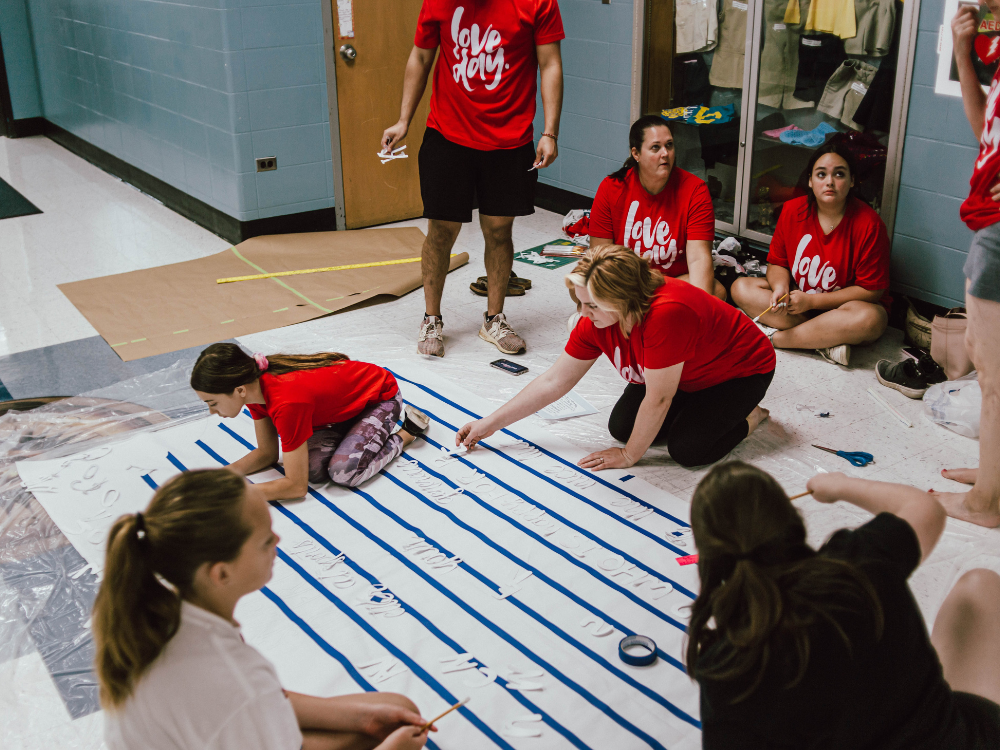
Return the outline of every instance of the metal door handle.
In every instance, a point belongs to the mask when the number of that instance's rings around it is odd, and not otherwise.
[[[356,50],[351,44],[344,44],[339,49],[339,53],[344,60],[349,62],[354,60],[358,54]]]

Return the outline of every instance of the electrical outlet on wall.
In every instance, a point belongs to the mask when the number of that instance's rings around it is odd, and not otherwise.
[[[256,158],[256,171],[259,172],[277,170],[277,158],[273,156],[271,157]]]

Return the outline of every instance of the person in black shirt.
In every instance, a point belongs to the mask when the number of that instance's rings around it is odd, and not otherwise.
[[[828,504],[842,499],[876,515],[858,529],[836,531],[818,552],[807,546],[804,522],[779,485],[770,475],[738,461],[716,466],[699,485],[692,500],[691,523],[699,556],[700,593],[692,609],[687,657],[688,670],[700,685],[704,749],[747,750],[760,748],[946,750],[1000,748],[1000,576],[988,570],[970,570],[958,582],[941,607],[931,638],[906,579],[934,547],[944,528],[945,512],[931,496],[912,487],[849,478],[841,474],[819,474],[807,484],[815,499]]]

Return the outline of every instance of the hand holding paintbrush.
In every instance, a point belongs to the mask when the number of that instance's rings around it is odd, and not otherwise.
[[[765,310],[752,320],[753,323],[757,323],[763,315],[768,313],[772,311],[782,300],[789,296],[788,295],[787,291],[778,301]]]

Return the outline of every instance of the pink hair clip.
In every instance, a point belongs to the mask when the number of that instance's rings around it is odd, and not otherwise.
[[[267,370],[269,365],[269,361],[265,355],[259,352],[253,354],[253,358],[259,370],[263,372]]]

